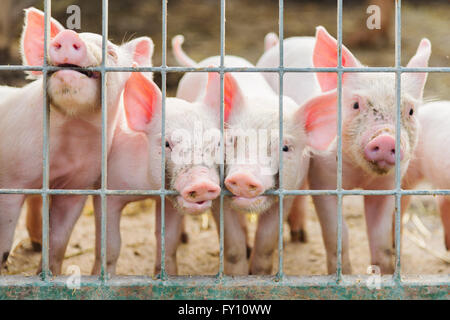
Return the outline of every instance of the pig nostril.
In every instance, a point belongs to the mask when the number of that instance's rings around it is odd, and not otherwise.
[[[391,154],[395,154],[395,149],[391,149]]]
[[[209,193],[216,193],[216,190],[208,190]]]
[[[373,149],[373,151],[377,152],[378,150],[379,152],[379,147],[377,146],[376,145]]]
[[[248,186],[251,191],[257,190],[256,189],[257,187],[255,185],[251,184],[248,185]]]
[[[57,43],[53,45],[54,48],[59,49],[61,48],[61,44],[59,43]]]
[[[189,191],[189,195],[191,198],[195,198],[196,196],[196,191],[191,191],[190,193]]]
[[[80,46],[76,44],[73,44],[73,48],[76,50],[79,50]]]

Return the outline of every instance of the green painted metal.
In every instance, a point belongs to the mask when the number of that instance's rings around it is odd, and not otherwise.
[[[337,284],[334,276],[286,277],[279,281],[274,277],[225,277],[221,279],[213,277],[168,277],[166,281],[156,280],[146,277],[123,276],[104,282],[100,282],[97,277],[83,277],[80,289],[73,290],[68,288],[65,283],[68,277],[59,277],[52,281],[46,282],[42,281],[37,277],[20,277],[13,276],[0,279],[0,299],[148,299],[285,299],[438,299],[449,300],[448,276],[426,276],[408,277],[399,282],[393,281],[391,276],[385,276],[381,278],[380,289],[371,289],[365,284],[369,276],[343,276],[341,282]]]

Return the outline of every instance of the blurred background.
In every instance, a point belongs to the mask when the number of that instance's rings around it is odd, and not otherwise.
[[[344,0],[343,23],[343,41],[362,63],[371,66],[394,66],[394,0]],[[406,216],[403,249],[403,273],[450,274],[450,258],[444,247],[442,227],[433,197],[420,196],[414,200]],[[177,65],[171,52],[171,38],[179,33],[185,36],[184,49],[196,62],[220,52],[220,0],[169,0],[168,5],[168,50],[167,63],[171,66]],[[415,52],[422,37],[430,38],[433,46],[430,67],[450,67],[450,2],[446,0],[402,0],[402,60],[404,65]],[[255,64],[264,51],[264,36],[269,32],[278,32],[278,0],[226,0],[226,53],[241,56]],[[154,206],[151,200],[128,205],[121,225],[123,245],[117,271],[121,274],[152,274],[155,253],[154,224]],[[162,17],[160,0],[109,0],[109,39],[117,45],[138,36],[150,36],[155,43],[154,66],[161,65],[161,43]],[[177,253],[180,274],[214,274],[218,271],[219,249],[216,230],[212,219],[205,216],[186,219],[190,243],[181,245]],[[299,35],[314,36],[316,26],[323,24],[332,35],[336,36],[337,17],[335,0],[284,0],[284,33],[286,38]],[[285,271],[289,274],[326,274],[325,256],[319,223],[309,200],[307,229],[308,243],[291,243],[287,225],[285,235]],[[43,0],[0,0],[0,64],[21,64],[19,41],[23,23],[23,9],[32,6],[43,9]],[[344,204],[345,218],[350,228],[351,256],[354,272],[365,274],[370,260],[361,197],[345,197]],[[87,204],[84,214],[77,225],[70,241],[63,270],[73,264],[80,266],[83,274],[88,274],[93,263],[94,233],[94,221],[91,202]],[[68,5],[78,5],[81,10],[81,30],[76,31],[102,33],[102,0],[55,0],[52,4],[52,16],[65,25],[69,16],[66,12]],[[39,254],[31,251],[22,216],[15,237],[14,250],[8,261],[8,273],[34,274],[39,262]],[[425,92],[425,99],[450,99],[450,74],[436,73],[429,76]],[[382,30],[370,30],[366,29],[367,7],[371,4],[378,4],[382,10]],[[23,86],[26,82],[23,72],[1,71],[0,76],[0,85]],[[169,73],[167,80],[168,95],[174,95],[181,74]],[[251,238],[254,231],[256,216],[249,216]],[[155,73],[155,80],[160,86],[160,76]]]

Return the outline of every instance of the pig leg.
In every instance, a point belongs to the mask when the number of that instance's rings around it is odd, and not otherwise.
[[[443,224],[444,232],[444,237],[445,244],[447,251],[450,251],[450,198],[447,196],[438,196],[439,210],[440,210],[441,218]]]
[[[50,228],[49,233],[49,263],[50,271],[55,275],[61,274],[62,264],[67,245],[69,241],[71,233],[76,222],[80,216],[86,200],[86,196],[75,196],[71,195],[69,196],[53,196],[51,202],[51,206],[49,218],[49,224]]]
[[[306,221],[306,217],[305,204],[306,196],[298,196],[294,198],[294,202],[288,215],[288,220],[291,231],[290,230],[291,238],[291,242],[297,242],[306,243],[307,241],[306,226],[305,228]]]
[[[24,201],[25,197],[24,195],[12,195],[2,194],[0,198],[0,245],[1,265],[0,274],[6,262],[10,252],[12,244],[14,233],[20,213],[20,209]]]
[[[181,240],[182,228],[182,220],[183,216],[176,211],[171,202],[166,200],[165,204],[165,265],[166,273],[170,275],[177,275],[176,251]],[[160,273],[161,269],[161,208],[160,201],[157,201],[156,210],[156,229],[157,251],[154,275]]]
[[[27,229],[32,245],[33,251],[39,252],[41,251],[42,235],[42,216],[41,212],[42,208],[42,196],[38,195],[33,195],[26,198],[26,225]]]
[[[332,274],[336,272],[337,262],[337,229],[338,225],[337,218],[337,198],[334,196],[314,196],[313,200],[322,230],[322,236],[323,238],[327,256],[327,269],[329,274]],[[342,226],[342,272],[345,274],[351,274],[351,265],[349,255],[349,243],[348,228],[344,220]],[[315,186],[311,186],[312,190],[316,190]]]
[[[186,226],[185,217],[182,217],[182,230],[181,239],[181,243],[186,244],[189,242],[189,238],[188,234],[186,230]]]
[[[224,205],[223,223],[224,221],[224,272],[228,275],[247,275],[249,271],[248,269],[247,254],[247,237],[245,225],[240,213]],[[218,229],[220,224],[220,209],[215,205],[212,209],[214,218]]]
[[[395,207],[395,198],[392,196],[365,196],[364,199],[366,220],[371,257],[371,265],[378,265],[382,274],[392,274],[394,270],[393,260],[392,239],[392,217]]]
[[[119,258],[121,246],[121,240],[120,225],[121,213],[126,203],[123,201],[123,197],[115,196],[107,197],[107,210],[106,243],[106,265],[107,269],[106,272],[110,275],[114,275],[116,271],[117,260]],[[96,234],[95,257],[95,262],[91,274],[100,274],[101,270],[101,196],[95,196],[94,199],[95,226]]]
[[[273,265],[273,253],[277,246],[279,231],[278,224],[279,218],[278,211],[278,204],[274,205],[265,212],[260,214],[258,221],[258,224],[255,236],[254,248],[253,248],[250,260],[250,274],[254,275],[271,274]]]

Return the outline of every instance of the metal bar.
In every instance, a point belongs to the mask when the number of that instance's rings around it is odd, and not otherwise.
[[[206,276],[168,277],[168,281],[155,280],[150,277],[136,276],[118,276],[108,280],[108,286],[105,286],[94,277],[90,276],[82,277],[80,290],[72,290],[66,286],[67,277],[56,277],[51,283],[38,281],[38,277],[0,277],[0,297],[7,299],[123,299],[130,298],[130,292],[140,299],[191,299],[197,296],[206,299],[373,299],[448,299],[449,286],[447,276],[427,275],[426,281],[420,276],[405,277],[400,286],[388,276],[382,276],[380,282],[381,290],[374,290],[364,285],[369,276],[343,276],[341,283],[337,285],[333,276],[322,276],[307,276],[303,277],[285,276],[280,282],[274,282],[272,277],[268,276],[242,277],[224,277],[223,283],[218,287],[216,277]]]
[[[284,0],[279,0],[279,69],[280,67],[279,76],[279,144],[278,148],[279,156],[279,191],[284,190],[283,181],[283,151],[282,153],[283,145],[283,86],[284,74],[282,70],[284,63]],[[283,269],[283,200],[284,198],[282,193],[279,193],[279,209],[278,242],[278,266],[277,281],[282,280],[284,274]]]
[[[224,191],[224,162],[225,158],[224,143],[224,80],[225,72],[224,74],[225,64],[225,34],[226,30],[225,25],[225,17],[226,11],[225,4],[225,0],[221,0],[220,5],[220,126],[221,140],[220,144],[221,148],[220,154],[221,160],[219,169],[221,190]],[[219,279],[222,279],[224,275],[224,212],[223,208],[224,200],[224,194],[222,191],[220,195],[219,230],[219,271],[217,275]]]
[[[342,10],[342,0],[338,0],[337,5],[337,43],[338,47],[337,66],[338,71],[337,75],[338,79],[337,86],[338,113],[337,114],[337,172],[337,213],[337,244],[336,253],[337,257],[336,270],[336,280],[338,284],[342,278],[342,232],[343,216],[342,209],[343,205],[342,182],[342,66]]]
[[[161,67],[114,67],[110,66],[103,69],[107,72],[162,72],[163,70],[167,73],[196,72],[218,72],[222,71],[227,72],[257,72],[279,72],[280,70],[284,72],[305,73],[313,72],[314,73],[320,72],[321,73],[338,72],[338,67],[316,68],[310,67],[306,68],[294,67],[272,68],[254,67],[250,68],[246,67],[224,67],[223,69],[219,67]],[[417,67],[413,68],[403,67],[346,67],[342,70],[348,73],[356,73],[360,72],[369,73],[415,73],[419,72],[436,73],[450,73],[450,67],[425,67],[421,68]],[[38,66],[0,65],[0,71],[43,71],[44,67]],[[69,67],[47,66],[46,71],[71,70],[84,70],[101,72],[103,67]]]
[[[101,97],[102,119],[102,129],[101,136],[102,140],[101,161],[101,188],[100,192],[101,202],[101,265],[100,280],[103,281],[107,280],[107,249],[106,234],[107,230],[106,225],[107,221],[107,197],[105,191],[107,188],[107,154],[108,150],[107,127],[108,112],[107,105],[107,94],[106,90],[107,80],[107,74],[105,70],[107,63],[108,28],[108,0],[102,0],[102,52],[101,75]]]
[[[393,276],[396,281],[401,282],[401,232],[400,234],[401,226],[401,199],[402,195],[401,190],[401,165],[400,152],[395,152],[395,178],[396,190],[395,199],[396,203],[395,218],[395,249],[396,253],[395,260],[395,271]],[[396,13],[395,18],[395,28],[396,32],[395,39],[395,64],[398,69],[401,65],[401,0],[395,0],[395,9]],[[397,71],[396,76],[396,142],[395,146],[396,150],[400,150],[401,128],[401,81],[402,73]]]
[[[349,190],[344,190],[340,191],[336,190],[268,190],[261,195],[272,195],[277,196],[281,194],[285,196],[313,195],[337,195],[341,192],[343,196],[357,195],[361,196],[370,195],[395,195],[397,191],[395,190],[362,190],[353,189]],[[47,191],[40,189],[0,189],[0,194],[14,194],[37,195],[41,194],[56,195],[101,195],[101,190],[91,190],[51,189]],[[179,195],[178,191],[167,190],[163,191],[159,190],[105,190],[105,195],[128,195],[137,195],[158,196]],[[450,190],[413,190],[401,190],[402,195],[433,195],[450,195]],[[233,194],[227,190],[223,190],[222,194],[226,196],[229,195]]]
[[[165,171],[165,163],[166,159],[165,146],[165,130],[166,108],[166,89],[167,83],[166,74],[167,62],[166,64],[167,44],[167,0],[162,0],[162,65],[161,69],[162,89],[162,105],[161,144],[162,155],[161,162],[161,206],[161,242],[160,241],[161,249],[161,266],[160,277],[163,281],[167,279],[165,263],[165,231],[166,233],[165,224],[165,198],[164,194],[166,193],[165,178],[166,180]]]
[[[49,162],[49,135],[50,113],[50,107],[49,100],[47,96],[47,87],[48,73],[47,69],[48,61],[48,46],[50,38],[51,0],[44,0],[44,47],[43,72],[43,161],[42,194],[42,243],[41,276],[42,280],[47,281],[51,277],[51,273],[49,269],[49,205],[50,201],[48,193],[49,187],[49,173],[50,169]]]

